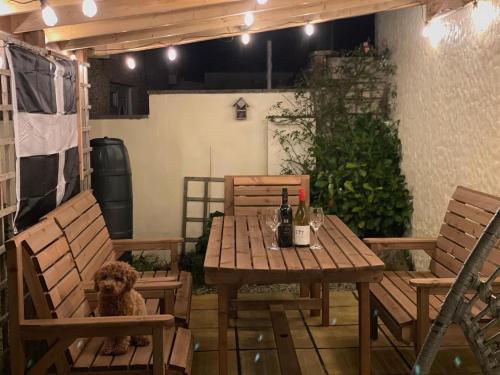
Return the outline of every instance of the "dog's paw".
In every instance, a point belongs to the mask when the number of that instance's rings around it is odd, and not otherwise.
[[[101,354],[104,355],[114,355],[114,351],[115,347],[114,342],[110,340],[106,340],[104,344],[101,349]]]
[[[112,340],[108,340],[106,341],[101,349],[101,354],[106,355],[121,355],[127,353],[127,352],[129,348],[129,343],[128,339],[122,339],[116,341]]]
[[[148,336],[134,336],[136,337],[132,337],[132,341],[135,346],[147,346],[150,342]]]

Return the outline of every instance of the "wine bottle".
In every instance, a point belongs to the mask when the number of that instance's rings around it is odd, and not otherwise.
[[[288,202],[288,189],[283,187],[282,194],[282,203],[280,207],[281,223],[278,229],[278,243],[280,247],[293,247],[293,218],[292,209]]]
[[[300,187],[299,192],[299,206],[295,215],[294,222],[294,244],[297,246],[310,246],[310,232],[309,217],[309,213],[305,205],[305,189]]]

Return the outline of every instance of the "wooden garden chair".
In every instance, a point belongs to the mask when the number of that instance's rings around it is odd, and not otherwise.
[[[393,335],[399,340],[409,343],[415,343],[415,348],[418,352],[429,330],[431,323],[436,317],[447,293],[468,256],[494,214],[500,206],[500,198],[459,186],[454,193],[448,205],[438,238],[365,238],[364,240],[374,251],[423,250],[431,255],[430,272],[386,271],[383,280],[380,284],[371,284],[370,288],[372,309],[378,313],[372,313],[372,339],[377,337],[377,317],[381,318]],[[489,257],[482,267],[481,276],[487,277],[493,273],[500,264],[500,245],[491,251]]]
[[[64,374],[86,371],[97,371],[101,374],[190,374],[193,351],[193,339],[189,330],[175,327],[174,317],[170,315],[156,315],[160,309],[159,299],[163,297],[165,290],[151,285],[141,292],[148,292],[146,303],[148,316],[95,317],[85,294],[83,281],[66,237],[54,220],[47,218],[6,243],[8,268],[9,332],[11,371],[13,375],[25,374],[24,342],[41,339],[47,343],[47,350],[35,364],[27,370],[27,374],[59,373]],[[117,336],[121,335],[152,335],[152,340],[148,346],[140,347],[131,346],[127,354],[116,356],[104,356],[99,353],[105,336]],[[36,310],[36,319],[25,319],[24,308],[23,277]]]
[[[282,188],[288,188],[289,202],[295,212],[299,203],[298,193],[300,188],[304,188],[306,195],[306,207],[309,207],[310,201],[310,176],[306,175],[240,175],[236,176],[224,176],[224,211],[225,215],[239,216],[246,215],[265,215],[265,210],[269,207],[278,207],[281,203]],[[300,284],[300,297],[319,297],[321,286],[318,282],[310,285],[304,284]],[[319,315],[319,310],[314,310],[310,312],[313,317]],[[236,297],[237,292],[233,292],[231,297]]]
[[[188,327],[192,292],[192,278],[191,273],[179,270],[178,261],[178,249],[183,240],[179,238],[168,238],[144,240],[140,239],[129,239],[111,240],[99,205],[90,190],[77,195],[45,216],[54,219],[64,234],[68,242],[78,270],[84,282],[85,290],[91,306],[95,306],[96,296],[93,286],[93,277],[96,271],[106,261],[118,259],[123,252],[131,250],[145,250],[166,251],[170,253],[170,269],[162,271],[148,271],[141,274],[136,287],[140,290],[143,286],[154,285],[167,285],[172,282],[179,282],[179,288],[167,290],[163,300],[164,304],[162,311],[173,314],[178,325]]]

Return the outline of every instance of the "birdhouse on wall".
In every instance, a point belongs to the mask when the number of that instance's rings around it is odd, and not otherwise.
[[[236,120],[246,120],[247,118],[247,109],[249,106],[246,102],[241,96],[234,104],[233,107],[235,107],[236,115]]]

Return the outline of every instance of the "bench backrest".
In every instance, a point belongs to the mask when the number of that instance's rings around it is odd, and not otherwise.
[[[46,218],[54,219],[62,230],[68,242],[77,267],[83,280],[91,280],[96,272],[105,261],[111,260],[115,260],[116,256],[112,246],[111,239],[102,214],[100,207],[92,193],[89,191],[84,191],[63,204],[48,214]]]
[[[281,203],[281,198],[282,188],[287,187],[289,196],[289,203],[295,208],[298,204],[298,192],[301,187],[305,189],[306,195],[306,206],[309,206],[309,175],[281,175],[279,176],[225,176],[224,209],[224,214],[237,216],[246,215],[257,215],[264,214],[267,207],[272,206],[279,206]]]
[[[37,317],[42,319],[80,317],[90,316],[91,309],[85,295],[82,281],[73,258],[69,245],[63,233],[53,219],[45,219],[39,223],[14,238],[14,242],[21,245],[21,251],[23,255],[23,275],[33,301]],[[86,339],[79,339],[70,345],[67,352],[70,360],[74,360],[78,355],[83,347]]]
[[[437,245],[430,264],[431,271],[440,277],[455,277],[461,269],[465,261],[489,222],[500,206],[500,197],[487,194],[459,186],[455,191],[449,203],[437,241]],[[489,276],[500,264],[500,242],[491,252],[481,271],[482,276]]]

